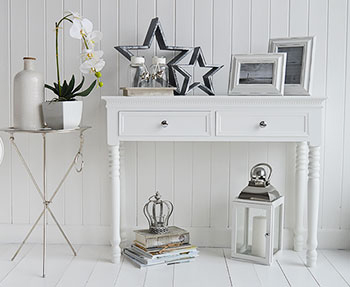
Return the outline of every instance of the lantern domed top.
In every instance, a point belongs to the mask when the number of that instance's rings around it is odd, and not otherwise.
[[[272,168],[269,164],[265,163],[259,163],[252,167],[250,174],[250,179],[247,187],[245,187],[239,195],[238,198],[243,199],[257,200],[268,201],[272,201],[280,197],[279,193],[270,183],[270,179],[272,172]],[[264,168],[267,167],[268,171]]]

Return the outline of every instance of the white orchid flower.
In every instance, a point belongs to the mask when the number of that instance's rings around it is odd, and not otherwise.
[[[93,26],[92,22],[89,20],[85,18],[83,18],[77,13],[73,13],[72,11],[73,17],[73,21],[72,25],[70,29],[70,36],[77,39],[80,39],[88,34],[92,32]]]
[[[103,68],[105,66],[105,62],[103,59],[99,59],[93,58],[83,62],[80,66],[80,71],[85,74],[100,72]]]
[[[98,31],[92,31],[92,32],[87,34],[86,37],[87,42],[89,46],[93,48],[97,42],[101,40],[103,36],[102,32]]]
[[[85,50],[87,49],[85,49],[81,55],[82,60],[84,61],[92,59],[99,60],[103,55],[103,51],[101,50],[95,51],[92,49]]]

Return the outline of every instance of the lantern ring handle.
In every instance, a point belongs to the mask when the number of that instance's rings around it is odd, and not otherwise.
[[[254,165],[251,170],[250,172],[250,176],[252,179],[253,175],[253,171],[256,170],[254,169],[260,166],[264,166],[268,167],[269,171],[269,175],[268,176],[267,181],[270,182],[270,180],[272,173],[272,168],[269,164],[265,163],[259,163],[255,165]]]

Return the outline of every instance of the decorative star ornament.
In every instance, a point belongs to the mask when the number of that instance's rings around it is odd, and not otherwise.
[[[154,38],[155,37],[159,46],[160,50],[175,51],[180,52],[168,61],[169,73],[169,81],[171,85],[175,85],[174,75],[170,70],[170,66],[179,62],[194,48],[189,47],[169,46],[166,41],[163,29],[160,22],[158,16],[157,18],[152,19],[146,35],[144,41],[142,45],[135,45],[119,46],[113,47],[130,61],[132,56],[135,55],[129,50],[145,50],[150,49]]]
[[[135,45],[117,46],[114,48],[130,61],[132,56],[135,56],[130,50],[145,50],[150,49],[155,36],[160,50],[173,51],[180,52],[168,61],[169,73],[169,84],[177,88],[175,94],[184,95],[193,89],[197,87],[210,95],[214,95],[214,92],[212,80],[212,76],[224,66],[222,65],[207,65],[200,47],[194,48],[190,47],[168,46],[166,40],[162,27],[158,17],[152,19],[143,43],[142,45]],[[193,67],[198,62],[199,66],[205,68],[211,68],[207,73],[203,75],[203,83],[199,82],[190,83],[192,75],[183,69],[185,67]],[[186,57],[192,50],[193,52],[189,64],[179,64],[180,61]],[[184,77],[184,80],[181,87],[177,78],[176,73],[178,73]]]
[[[212,80],[213,75],[221,69],[224,65],[207,65],[201,48],[196,46],[193,51],[189,64],[175,64],[169,65],[172,71],[176,83],[175,85],[177,88],[176,93],[182,95],[186,94],[196,87],[200,88],[203,91],[209,95],[215,95]],[[190,79],[193,77],[183,68],[188,67],[193,67],[198,62],[199,67],[211,69],[203,75],[203,83],[199,82],[194,82],[190,85]],[[177,77],[176,72],[182,75],[184,78],[181,88]]]

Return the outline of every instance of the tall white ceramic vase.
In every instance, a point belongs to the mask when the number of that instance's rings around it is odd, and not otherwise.
[[[32,130],[39,129],[44,127],[42,113],[41,105],[44,99],[44,83],[42,74],[34,70],[34,67],[36,58],[28,57],[24,57],[24,70],[16,74],[14,81],[14,107],[13,112],[14,124],[14,128]]]

